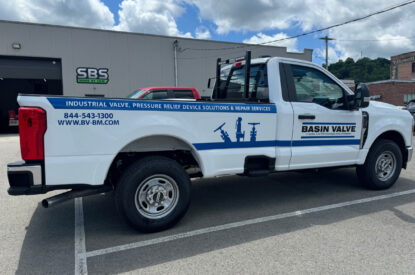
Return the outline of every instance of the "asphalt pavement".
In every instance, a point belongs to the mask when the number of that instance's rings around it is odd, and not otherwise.
[[[188,212],[181,222],[172,229],[152,234],[142,234],[130,228],[117,213],[111,193],[87,197],[76,201],[69,201],[49,209],[43,209],[39,201],[58,192],[43,195],[11,197],[7,193],[6,163],[20,159],[18,135],[0,136],[0,220],[0,273],[5,274],[74,274],[85,272],[92,274],[130,273],[155,274],[187,274],[222,273],[229,274],[324,273],[349,274],[353,273],[376,274],[415,274],[415,162],[411,162],[394,186],[388,190],[380,191],[366,190],[358,184],[354,169],[350,168],[316,173],[287,172],[274,174],[268,177],[250,178],[235,176],[193,181],[192,203]]]

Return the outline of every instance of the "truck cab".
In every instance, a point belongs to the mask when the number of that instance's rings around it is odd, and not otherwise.
[[[249,87],[245,89],[246,61],[240,61],[230,65],[225,65],[220,71],[220,78],[216,80],[213,97],[215,101],[241,101],[249,103],[264,104],[274,103],[276,107],[275,132],[275,170],[293,170],[320,167],[362,165],[372,144],[381,132],[394,136],[406,155],[406,147],[410,147],[411,141],[410,137],[411,125],[410,117],[406,113],[391,105],[378,102],[364,103],[360,97],[361,103],[356,102],[355,94],[342,82],[326,70],[314,63],[286,58],[275,57],[254,59],[250,62]]]

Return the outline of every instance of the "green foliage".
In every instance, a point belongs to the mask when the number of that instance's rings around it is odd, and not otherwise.
[[[341,60],[335,63],[329,65],[329,71],[333,74],[340,79],[348,79],[355,80],[356,83],[365,82],[369,82],[390,79],[390,60],[383,58],[371,59],[366,57],[361,59],[360,59],[355,62],[352,58],[347,58],[345,61]]]

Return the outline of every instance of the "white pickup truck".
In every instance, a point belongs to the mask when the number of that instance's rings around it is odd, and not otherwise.
[[[208,178],[229,175],[262,176],[273,172],[330,167],[356,166],[358,179],[368,188],[383,189],[393,185],[412,156],[413,117],[408,112],[384,103],[369,101],[369,92],[365,85],[357,86],[356,94],[322,67],[309,62],[276,57],[251,59],[248,53],[246,59],[232,63],[218,61],[215,89],[211,101],[165,101],[19,95],[19,124],[22,161],[8,164],[9,195],[38,194],[59,189],[72,189],[67,192],[45,200],[41,203],[46,207],[71,198],[114,190],[116,205],[129,223],[140,231],[149,232],[166,229],[178,222],[190,205],[191,178],[198,177]]]

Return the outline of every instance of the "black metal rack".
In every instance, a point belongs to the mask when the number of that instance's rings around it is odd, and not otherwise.
[[[218,98],[219,94],[220,84],[221,80],[220,78],[220,74],[222,66],[223,65],[233,64],[237,62],[241,62],[245,60],[245,78],[244,83],[245,81],[244,93],[246,98],[250,97],[249,96],[249,83],[250,79],[251,57],[251,51],[247,51],[244,57],[240,57],[232,59],[228,59],[224,61],[223,62],[221,58],[217,58],[216,67],[216,80],[215,89],[213,92],[213,98]]]

